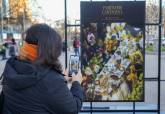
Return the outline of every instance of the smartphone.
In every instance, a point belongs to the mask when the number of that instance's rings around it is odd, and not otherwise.
[[[73,73],[77,74],[78,73],[79,65],[79,56],[75,55],[70,55],[69,66],[69,76],[72,76]]]

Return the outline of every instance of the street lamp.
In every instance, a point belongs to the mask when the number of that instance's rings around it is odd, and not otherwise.
[[[25,13],[24,15],[25,11],[23,7],[21,10],[20,8],[20,11],[22,19],[22,24],[21,22],[22,26],[22,33],[24,33],[25,29]]]

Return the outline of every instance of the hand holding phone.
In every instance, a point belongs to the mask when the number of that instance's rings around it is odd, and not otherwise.
[[[79,69],[77,74],[76,76],[73,72],[72,80],[72,84],[74,81],[78,81],[81,85],[82,81],[82,74],[80,69]]]
[[[72,76],[73,73],[76,74],[78,73],[79,65],[79,57],[75,55],[71,55],[70,57],[69,66],[69,76]]]
[[[71,82],[72,80],[71,76],[70,78],[69,75],[68,69],[63,69],[64,79],[65,77],[66,81]]]

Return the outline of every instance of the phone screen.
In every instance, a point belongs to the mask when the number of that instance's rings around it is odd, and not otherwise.
[[[69,73],[70,77],[73,73],[77,74],[78,73],[79,65],[79,57],[75,55],[71,55],[70,57],[69,66]]]

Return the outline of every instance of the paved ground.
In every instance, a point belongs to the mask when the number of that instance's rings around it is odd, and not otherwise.
[[[145,77],[158,77],[158,55],[157,54],[153,55],[154,54],[148,54],[150,55],[146,55],[145,58],[145,69],[146,73],[145,71]],[[165,53],[163,56],[162,54],[161,61],[161,79],[164,79],[165,81],[165,69],[164,71],[165,67]]]
[[[148,80],[145,84],[145,102],[143,103],[137,103],[137,109],[156,109],[157,107],[157,96],[158,98],[157,91],[157,82],[148,82]],[[157,55],[155,55],[149,54],[151,55],[146,55],[146,63],[145,67],[146,73],[145,71],[146,77],[157,77],[158,70],[157,65],[158,67]],[[104,106],[106,107],[109,106],[111,110],[112,109],[118,110],[119,109],[132,109],[132,103],[94,103],[93,105],[97,107]],[[164,89],[165,85],[165,82],[162,82],[161,85],[161,110],[165,112],[165,93]],[[161,60],[162,69],[161,74],[161,78],[165,80],[165,55],[163,55],[161,59],[162,61]],[[0,61],[0,74],[1,74],[3,70],[5,65],[5,61]],[[60,58],[60,60],[64,66],[65,64],[65,55],[63,52]],[[87,109],[89,105],[88,103],[84,103],[84,106],[88,106],[86,107]],[[119,113],[122,114],[130,114],[128,113]],[[101,113],[93,113],[96,114],[103,114]],[[140,113],[143,114],[149,114],[147,113]],[[88,114],[86,113],[81,113],[84,114]],[[113,114],[117,114],[115,113],[110,113]],[[69,55],[68,58],[69,60]],[[165,113],[161,113],[164,114],[165,114]],[[138,114],[140,114],[139,112]]]

